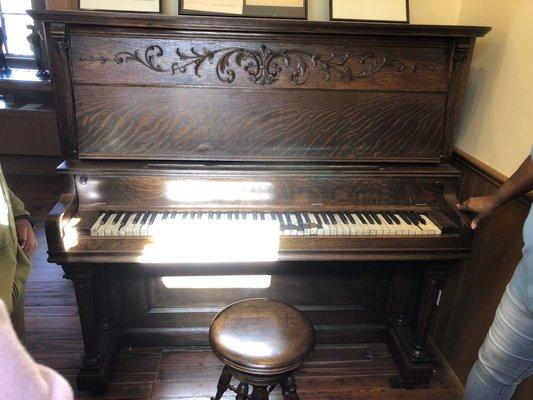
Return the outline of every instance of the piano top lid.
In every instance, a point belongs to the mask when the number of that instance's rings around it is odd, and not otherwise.
[[[270,33],[361,35],[415,36],[436,37],[482,37],[491,31],[492,27],[480,26],[431,25],[422,25],[391,23],[324,22],[283,19],[273,19],[238,17],[198,16],[174,16],[154,14],[108,12],[71,11],[43,11],[32,10],[28,12],[33,18],[50,23],[61,23],[79,25],[149,28],[174,29],[196,31],[212,31]]]

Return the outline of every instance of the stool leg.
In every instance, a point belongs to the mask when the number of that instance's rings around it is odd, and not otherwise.
[[[297,392],[297,388],[294,377],[291,375],[281,384],[282,388],[283,398],[285,400],[299,400],[299,398]]]
[[[220,400],[225,392],[229,387],[231,380],[232,376],[228,368],[224,367],[221,373],[217,386],[217,392],[215,397],[211,397],[211,400]]]
[[[268,388],[266,387],[253,386],[253,390],[251,396],[251,400],[267,400],[269,399],[269,395]]]
[[[248,384],[243,383],[241,382],[238,386],[236,393],[237,393],[236,398],[236,400],[248,400],[248,391],[249,389]]]

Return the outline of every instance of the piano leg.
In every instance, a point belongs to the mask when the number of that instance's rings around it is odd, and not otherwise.
[[[412,276],[413,272],[412,267],[405,265],[398,265],[396,268],[396,274],[394,292],[394,309],[393,322],[399,327],[407,326],[409,322],[409,312],[413,280]]]
[[[400,380],[395,380],[390,383],[394,386],[408,386],[428,383],[431,379],[433,372],[433,367],[428,346],[428,335],[432,317],[436,307],[438,292],[444,277],[449,271],[448,265],[429,266],[424,272],[424,282],[421,302],[416,327],[412,330],[406,318],[408,301],[411,290],[404,285],[395,284],[395,289],[401,293],[395,293],[395,298],[399,303],[391,320],[388,327],[389,333],[389,346],[402,375]],[[408,273],[399,268],[397,273],[404,276],[397,276],[396,283],[401,282]]]
[[[118,329],[114,328],[109,317],[109,312],[105,311],[103,320],[98,312],[103,308],[109,308],[105,303],[106,287],[96,287],[98,273],[93,266],[88,266],[81,264],[65,264],[63,268],[66,278],[73,281],[78,308],[84,345],[84,351],[83,364],[77,377],[77,388],[81,391],[103,392],[111,374],[119,347],[119,339],[120,333]]]

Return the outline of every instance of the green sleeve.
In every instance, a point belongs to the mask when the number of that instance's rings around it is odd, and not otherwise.
[[[12,209],[14,217],[17,217],[21,215],[27,215],[29,214],[25,209],[24,203],[8,188],[9,196]]]

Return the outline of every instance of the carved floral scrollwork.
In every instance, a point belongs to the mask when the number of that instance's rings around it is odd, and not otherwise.
[[[119,52],[114,57],[114,62],[119,65],[133,61],[141,64],[152,71],[169,73],[173,75],[177,73],[186,73],[192,69],[196,77],[201,77],[201,71],[206,62],[211,65],[215,62],[215,58],[219,56],[216,62],[216,76],[223,83],[231,83],[237,78],[238,68],[246,72],[251,83],[263,86],[272,84],[278,81],[281,73],[286,70],[290,72],[289,81],[295,85],[303,85],[308,79],[312,68],[321,72],[323,82],[328,82],[334,76],[339,79],[351,81],[352,80],[366,78],[385,68],[400,72],[405,71],[405,65],[398,61],[389,61],[385,56],[377,57],[371,52],[367,51],[359,57],[359,67],[356,72],[347,64],[350,58],[349,54],[313,54],[299,49],[286,49],[275,50],[262,45],[257,49],[248,49],[240,47],[232,47],[210,50],[205,48],[200,51],[192,47],[188,53],[176,48],[177,60],[172,62],[168,66],[163,65],[164,49],[158,45],[151,45],[142,50],[136,50],[132,52]],[[101,53],[98,57],[90,56],[80,57],[78,61],[106,63],[108,59]]]

